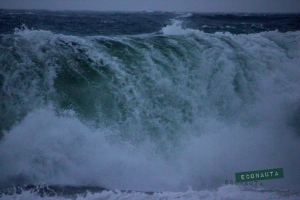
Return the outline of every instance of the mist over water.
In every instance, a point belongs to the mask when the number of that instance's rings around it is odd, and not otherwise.
[[[0,184],[5,185],[44,182],[48,184],[93,185],[116,189],[175,191],[186,191],[189,185],[195,190],[221,187],[226,180],[234,180],[234,173],[264,169],[284,168],[284,179],[264,181],[265,188],[298,189],[300,177],[300,131],[299,127],[300,113],[300,31],[281,32],[277,30],[244,34],[235,34],[228,32],[209,33],[189,27],[184,27],[185,20],[174,19],[155,33],[111,36],[74,36],[43,30],[29,29],[25,27],[18,29],[12,34],[2,34],[0,49],[1,120],[0,125],[4,135],[0,143]]]

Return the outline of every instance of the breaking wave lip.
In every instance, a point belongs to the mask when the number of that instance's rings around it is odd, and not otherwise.
[[[181,18],[187,18],[193,16],[193,13],[186,13],[184,14],[179,16],[173,19],[171,19],[171,24],[169,24],[161,28],[161,30],[156,32],[151,33],[147,33],[135,35],[119,35],[103,36],[99,35],[91,36],[84,36],[87,37],[98,37],[113,38],[120,37],[118,38],[127,37],[145,37],[149,36],[160,35],[161,33],[165,35],[178,35],[199,34],[206,34],[211,35],[220,34],[236,35],[227,31],[223,31],[212,33],[206,33],[202,30],[194,29],[190,28],[186,28],[183,26],[184,22]],[[30,29],[25,25],[27,24],[23,24],[22,23],[21,28],[15,28],[14,34],[24,35],[27,34],[35,32],[48,32],[52,33],[51,31],[45,30],[38,30]],[[263,28],[263,24],[249,24],[242,22],[241,24],[262,29]],[[237,34],[240,35],[248,35],[259,34],[269,32],[280,32],[277,30],[269,31],[265,31],[263,30],[259,33],[249,33]],[[227,25],[225,26],[220,26],[220,28],[232,29],[236,29],[238,27],[232,26]],[[200,27],[205,28],[209,28],[212,26],[207,25],[203,25]],[[295,33],[300,32],[300,30],[296,31],[289,31],[285,33],[289,33],[293,32]],[[100,21],[103,23],[110,23],[112,22],[106,21]],[[61,34],[55,34],[58,35],[63,35]],[[78,36],[73,36],[76,37]]]
[[[179,35],[198,34],[217,35],[219,34],[236,35],[227,31],[218,31],[214,33],[206,33],[202,30],[187,28],[183,27],[184,21],[179,18],[176,18],[171,20],[171,24],[167,25],[164,27],[162,27],[161,32],[166,35]],[[257,33],[249,33],[237,34],[240,35],[253,35],[265,33],[270,32],[274,32],[281,33],[277,30],[269,31],[264,31],[263,28],[264,28],[263,24],[249,24],[242,22],[241,24],[257,28],[261,28],[262,30],[261,32]],[[225,25],[223,26],[218,27],[224,29],[234,29],[238,28],[234,26]],[[288,31],[285,33],[299,33],[300,31],[300,30],[296,30],[298,31]],[[205,28],[211,28],[211,26],[207,25],[203,25],[200,27]]]
[[[184,28],[182,26],[183,22],[182,20],[174,19],[172,20],[172,24],[166,26],[161,29],[163,30],[161,30],[164,35],[183,35],[195,33],[194,34],[200,33],[204,33],[203,31],[195,30],[196,29]]]
[[[41,76],[40,71],[20,85],[21,90],[13,90],[15,85],[7,85],[11,92],[18,91],[17,96],[30,108],[21,120],[6,132],[0,143],[0,171],[5,172],[0,175],[1,184],[44,181],[50,184],[96,185],[120,189],[185,191],[187,184],[199,191],[208,186],[219,187],[229,175],[244,169],[282,167],[289,172],[283,181],[270,181],[270,187],[295,187],[299,182],[299,169],[299,139],[293,121],[299,118],[299,82],[300,47],[298,43],[300,32],[280,33],[276,31],[253,34],[235,35],[228,33],[208,34],[198,30],[184,29],[178,19],[174,23],[162,28],[163,35],[108,37],[80,37],[55,34],[49,31],[27,30],[16,30],[15,34],[22,37],[18,42],[29,42],[29,53],[19,46],[19,55],[28,62],[18,65],[20,71],[27,72],[34,68],[39,69],[45,64],[45,75]],[[87,85],[90,93],[80,96],[93,95],[99,85],[89,79],[88,72],[80,68],[82,63],[90,70],[94,70],[108,81],[103,89],[114,98],[103,97],[107,105],[117,98],[120,109],[127,106],[129,111],[117,109],[117,113],[127,112],[131,114],[125,127],[102,123],[103,118],[96,122],[100,124],[96,128],[79,115],[82,110],[70,109],[66,111],[52,101],[35,105],[35,100],[43,94],[43,90],[49,90],[51,94],[44,94],[50,99],[60,91],[62,95],[70,95],[67,90],[57,83],[59,73],[71,73],[71,77],[77,78],[75,82],[60,79],[60,84],[75,84],[78,80]],[[70,65],[60,65],[50,58],[62,56]],[[167,135],[155,140],[147,135],[155,131]],[[30,89],[38,89],[32,94],[33,99],[28,99]],[[96,95],[86,99],[103,98]],[[45,62],[37,62],[33,59],[41,59]],[[164,49],[163,44],[172,50]],[[31,59],[32,53],[38,56]],[[46,76],[45,80],[37,79]]]

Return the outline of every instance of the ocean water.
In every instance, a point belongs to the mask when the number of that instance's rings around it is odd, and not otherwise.
[[[36,184],[104,187],[110,190],[99,193],[75,197],[77,199],[299,199],[300,177],[300,14],[212,14],[145,12],[136,13],[94,12],[0,10],[0,187],[13,185]],[[260,170],[274,168],[284,168],[284,178],[263,181],[261,186],[247,186],[225,185],[225,180],[233,180],[236,172]],[[26,191],[21,194],[3,195],[2,199],[52,199],[65,197],[43,197]],[[125,193],[120,190],[149,191],[159,191],[151,195],[141,192]]]

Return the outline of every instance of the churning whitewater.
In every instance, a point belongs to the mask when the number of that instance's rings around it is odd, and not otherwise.
[[[177,193],[163,194],[172,199],[179,194],[185,198],[216,197],[229,194],[242,195],[236,187],[223,186],[226,180],[234,180],[234,173],[239,172],[282,167],[286,173],[284,179],[264,181],[264,188],[297,189],[300,183],[300,134],[300,31],[281,32],[277,30],[245,34],[235,34],[228,32],[208,33],[198,29],[184,28],[181,20],[177,19],[156,33],[129,35],[91,36],[70,35],[41,30],[29,29],[24,26],[11,34],[1,34],[0,39],[0,85],[1,89],[0,126],[2,133],[0,144],[0,185],[5,186],[13,184],[40,183],[59,185],[80,185],[99,186],[112,189],[127,189],[145,191],[187,191],[190,186],[195,191],[206,189],[219,188],[217,192],[197,193],[190,190],[186,193]],[[254,198],[270,198],[260,194]],[[140,194],[135,198],[147,198]]]

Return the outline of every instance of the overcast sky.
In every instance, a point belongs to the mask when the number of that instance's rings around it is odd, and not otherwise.
[[[144,10],[151,11],[157,10],[162,11],[177,11],[200,12],[296,12],[300,13],[300,0],[0,0],[0,8],[11,9],[36,9],[59,10],[88,10],[111,11],[140,11]]]

